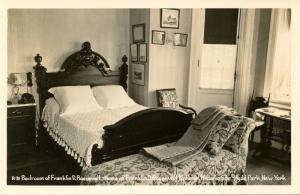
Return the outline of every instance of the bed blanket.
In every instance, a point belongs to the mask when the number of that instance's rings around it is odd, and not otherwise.
[[[137,104],[132,106],[113,109],[103,109],[90,112],[86,112],[66,115],[60,115],[57,112],[57,108],[53,109],[52,101],[51,104],[47,104],[44,109],[42,120],[47,124],[47,130],[49,134],[60,146],[64,147],[68,155],[72,156],[83,168],[91,166],[91,154],[92,148],[94,144],[98,144],[99,149],[103,146],[102,136],[104,132],[104,126],[113,124],[127,116],[134,113],[147,108]]]
[[[223,120],[225,116],[232,116],[237,114],[232,108],[228,108],[224,106],[213,106],[205,109],[199,113],[196,117],[191,123],[191,125],[183,136],[176,142],[172,144],[166,144],[158,146],[145,148],[143,149],[146,153],[163,162],[169,163],[173,165],[176,165],[193,156],[194,155],[201,153],[210,138],[211,135],[219,121]],[[233,123],[240,123],[240,120],[234,120]],[[232,125],[231,128],[235,128],[239,125]]]

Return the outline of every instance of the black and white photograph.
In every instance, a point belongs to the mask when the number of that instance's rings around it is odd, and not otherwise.
[[[152,30],[152,44],[155,44],[164,45],[165,41],[165,31],[162,31]]]
[[[179,29],[180,9],[168,9],[164,8],[162,9],[161,10],[161,20],[160,27],[163,28],[172,28]]]
[[[275,193],[273,185],[282,189],[277,192],[288,193],[290,188],[294,192],[299,180],[294,168],[300,164],[294,159],[298,152],[296,126],[297,111],[294,102],[296,95],[293,74],[299,74],[292,69],[293,33],[296,11],[292,7],[272,8],[213,8],[208,8],[117,8],[71,8],[67,9],[51,8],[10,8],[5,10],[7,27],[6,34],[7,45],[4,49],[7,54],[3,84],[7,90],[6,106],[3,118],[3,136],[2,145],[5,149],[1,163],[5,165],[4,183],[6,190],[24,188],[37,188],[43,191],[43,187],[71,187],[73,193],[81,193],[72,186],[84,186],[85,192],[109,186],[113,189],[125,187],[156,187],[142,193],[163,193],[172,191],[159,191],[164,187],[183,193],[210,193],[204,187],[223,193],[244,187],[245,193],[252,193],[246,189],[264,187],[266,193]],[[172,43],[165,43],[166,34],[172,36]]]
[[[131,60],[133,62],[137,62],[138,60],[138,44],[136,43],[132,44],[130,44],[130,48]]]
[[[139,62],[143,63],[147,62],[147,43],[140,43],[139,46],[139,53],[138,51],[139,55]]]
[[[181,46],[186,47],[187,45],[188,34],[178,33],[174,33],[174,45],[177,46]]]
[[[145,24],[135,24],[137,25],[133,25],[132,28],[132,33],[133,41],[134,43],[143,42],[145,41]]]
[[[131,68],[133,69],[132,72],[132,82],[135,84],[140,85],[144,85],[145,81],[145,69],[143,64],[132,64],[133,67]]]

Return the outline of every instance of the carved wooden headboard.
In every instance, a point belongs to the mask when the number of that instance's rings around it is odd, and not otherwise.
[[[127,91],[128,66],[126,63],[128,58],[124,55],[122,58],[123,63],[118,70],[114,71],[110,70],[110,67],[106,60],[103,56],[96,52],[92,51],[90,42],[84,42],[80,51],[75,52],[65,59],[61,67],[60,71],[56,72],[47,73],[47,69],[41,64],[42,60],[42,56],[38,54],[34,58],[37,63],[34,67],[35,75],[37,84],[37,88],[39,95],[39,101],[40,111],[42,110],[45,104],[45,100],[51,96],[52,96],[48,91],[51,87],[62,86],[88,85],[95,86],[99,85],[118,84],[122,86]]]

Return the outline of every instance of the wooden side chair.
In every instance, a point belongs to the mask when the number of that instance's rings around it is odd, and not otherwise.
[[[157,100],[158,106],[161,107],[172,108],[176,109],[180,109],[186,112],[195,114],[193,115],[197,117],[197,113],[193,108],[181,105],[180,103],[179,105],[178,99],[175,88],[170,88],[166,89],[162,89],[156,90]]]
[[[256,131],[261,130],[264,128],[265,128],[265,124],[263,116],[258,116],[255,112],[256,109],[267,107],[269,106],[270,94],[268,98],[261,97],[251,98],[250,105],[249,103],[248,114],[247,112],[248,117],[250,117],[254,119],[255,123],[255,129],[250,133],[249,138],[249,148],[253,144],[254,134]]]

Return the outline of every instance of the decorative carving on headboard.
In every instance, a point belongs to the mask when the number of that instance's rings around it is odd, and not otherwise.
[[[42,56],[39,55],[41,54],[37,54],[34,58],[36,63],[37,63],[35,67],[34,65],[35,75],[36,77],[40,77],[44,76],[47,71],[47,69],[41,64],[42,60]]]
[[[109,66],[105,58],[99,54],[91,50],[91,46],[89,42],[83,42],[81,50],[70,55],[64,62],[60,71],[56,72],[47,72],[47,69],[41,64],[42,60],[42,56],[38,53],[34,58],[35,62],[37,63],[34,67],[35,74],[37,86],[37,91],[39,94],[39,106],[41,113],[45,105],[45,100],[53,95],[48,92],[49,88],[60,86],[87,85],[95,86],[98,85],[107,85],[111,84],[115,85],[118,84],[122,86],[127,91],[128,66],[126,63],[128,59],[125,55],[122,58],[123,63],[118,70],[110,70]],[[99,70],[99,74],[92,69],[88,69],[83,68],[77,69],[80,67],[87,67],[89,66],[96,67],[96,70]]]
[[[103,56],[96,52],[92,51],[90,42],[87,41],[82,44],[82,49],[68,57],[64,62],[61,68],[62,69],[69,73],[76,71],[79,67],[83,66],[85,67],[89,66],[93,66],[99,69],[100,73],[107,74],[107,70],[110,68],[106,60]]]
[[[122,86],[127,91],[128,66],[126,63],[128,59],[125,54],[122,58],[122,64],[118,70],[110,70],[109,66],[105,58],[99,54],[91,50],[91,46],[89,42],[83,42],[81,50],[70,55],[64,62],[62,66],[60,71],[56,72],[47,72],[47,69],[41,64],[42,60],[42,56],[38,53],[34,58],[36,64],[34,67],[35,74],[37,86],[37,91],[39,94],[40,109],[42,110],[44,106],[45,101],[48,97],[53,96],[48,91],[51,87],[62,86],[85,85],[89,85],[93,86],[98,85],[118,84]],[[83,67],[92,66],[99,70],[99,74],[92,69],[88,69],[82,68]]]

